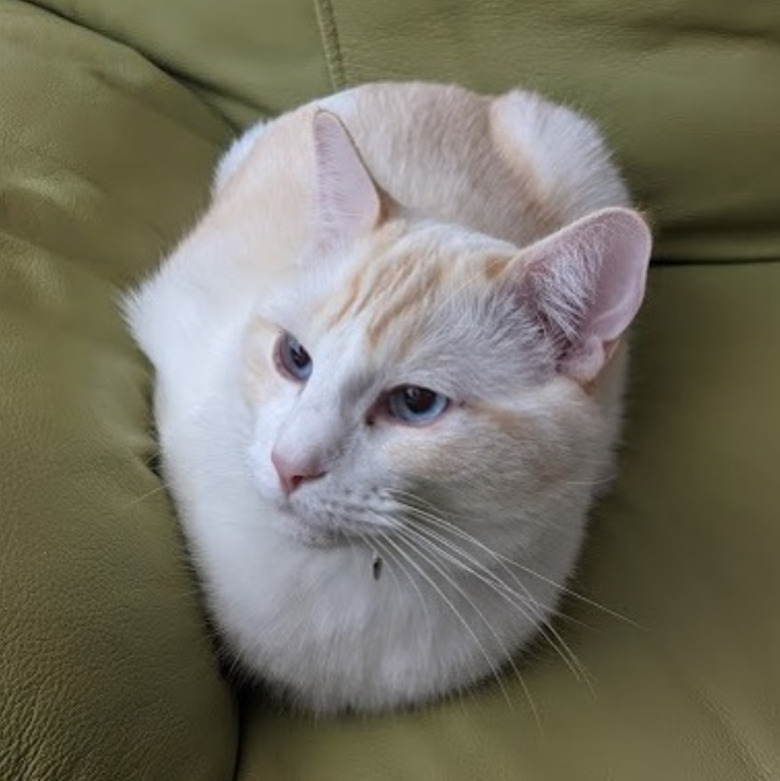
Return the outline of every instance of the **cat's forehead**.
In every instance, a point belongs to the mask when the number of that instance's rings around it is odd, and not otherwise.
[[[367,249],[328,283],[307,315],[309,321],[302,326],[313,347],[331,363],[347,366],[360,377],[377,376],[385,381],[412,382],[448,390],[447,386],[480,385],[483,380],[494,386],[515,382],[533,368],[535,332],[510,297],[497,294],[499,278],[518,251],[514,246],[446,226],[434,226],[397,239],[384,247]]]
[[[414,230],[364,249],[348,262],[312,315],[323,331],[331,331],[348,322],[363,331],[370,346],[375,347],[390,339],[412,321],[418,325],[424,321],[445,318],[463,299],[484,294],[499,269],[505,268],[516,249],[510,245],[451,226],[433,224],[420,225]]]
[[[514,387],[539,375],[543,361],[538,352],[538,331],[509,295],[499,295],[502,276],[519,250],[512,245],[451,226],[432,225],[365,243],[349,256],[330,264],[312,264],[283,294],[265,301],[266,318],[292,333],[311,354],[317,366],[335,385],[366,388],[391,383],[418,384],[453,394]]]

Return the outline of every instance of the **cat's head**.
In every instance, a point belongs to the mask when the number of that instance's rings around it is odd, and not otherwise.
[[[406,213],[377,188],[343,125],[332,115],[321,111],[314,120],[318,188],[316,226],[310,253],[293,284],[260,301],[243,342],[243,392],[254,422],[249,456],[259,492],[279,507],[291,534],[310,543],[327,544],[340,536],[380,535],[391,526],[425,520],[436,534],[436,519],[469,527],[514,524],[526,518],[531,526],[552,509],[577,512],[608,458],[617,407],[598,390],[622,337],[642,302],[651,238],[642,217],[629,209],[611,208],[591,215],[524,249],[456,226]]]

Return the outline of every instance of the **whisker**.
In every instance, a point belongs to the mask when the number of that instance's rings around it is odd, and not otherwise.
[[[533,621],[536,630],[558,654],[577,679],[582,680],[590,687],[590,677],[587,671],[574,652],[553,626],[548,623],[547,617],[540,608],[548,609],[532,596],[525,585],[510,572],[508,573],[526,593],[524,595],[516,591],[478,560],[463,549],[441,535],[424,527],[408,527],[408,531],[418,534],[427,534],[435,540],[434,545],[444,545],[480,569],[475,571],[471,566],[467,566],[453,556],[442,551],[442,555],[446,555],[448,559],[483,582],[519,611],[523,617]]]
[[[430,502],[419,497],[414,494],[396,489],[386,489],[389,495],[406,509],[413,509],[423,512],[430,512],[442,520],[445,520],[442,516],[443,510],[435,506]],[[523,522],[546,529],[563,528],[562,524],[556,523],[552,523],[547,519],[526,516]],[[465,524],[469,524],[473,522],[473,518],[447,510],[446,515],[450,518],[459,521]],[[410,501],[418,503],[423,506],[418,506],[415,504],[410,504]]]
[[[509,709],[513,710],[511,699],[495,666],[482,643],[477,636],[473,629],[455,606],[431,576],[407,554],[393,538],[386,536],[385,541],[395,549],[426,581],[452,612],[473,640],[481,654],[487,663],[492,675],[500,689]]]
[[[123,512],[156,494],[162,491],[169,489],[169,485],[166,483],[162,484],[136,498],[121,508],[122,513]]]
[[[413,531],[419,534],[425,534],[431,540],[444,545],[458,555],[462,557],[485,573],[493,581],[497,582],[535,609],[534,615],[541,620],[544,615],[535,608],[547,608],[532,597],[523,583],[518,583],[526,593],[522,595],[512,590],[480,561],[453,541],[448,539],[441,534],[423,525],[418,525],[413,527],[407,527],[409,531]],[[414,520],[424,522],[430,519],[423,515],[419,515],[414,509],[408,508]],[[462,563],[454,559],[452,560],[460,566]]]
[[[493,558],[501,561],[509,567],[514,567],[536,578],[553,586],[561,592],[610,616],[641,630],[646,629],[632,619],[576,591],[545,576],[531,568],[495,551],[461,528],[439,516],[429,515],[428,520],[432,523],[448,530],[455,535],[470,542]],[[400,492],[395,489],[388,489],[389,494],[400,493],[433,507],[430,503],[415,495],[407,492]],[[407,510],[418,510],[399,499],[398,503]]]
[[[533,597],[525,584],[500,561],[487,546],[483,546],[488,553],[498,564],[516,583],[524,592],[523,598],[528,600],[529,604],[549,610],[547,606],[541,604]],[[418,521],[431,523],[451,532],[459,527],[450,527],[444,519],[413,507],[404,508]],[[451,547],[465,556],[505,586],[507,585],[489,570],[477,559],[456,546],[452,540],[448,540],[440,534],[430,529],[425,528],[426,533]],[[477,538],[470,539],[471,536],[464,532],[462,536],[473,545]],[[542,613],[535,613],[540,619],[544,617]]]
[[[499,554],[471,535],[437,515],[411,507],[405,502],[399,503],[412,512],[418,520],[427,521],[434,525],[459,537],[485,551],[524,593],[533,606],[539,606],[537,600],[533,598],[527,587],[517,575],[509,569],[508,564],[522,567],[517,563]],[[592,676],[553,624],[540,617],[540,634],[561,657],[577,678],[583,680],[593,695],[595,693]],[[435,510],[438,509],[430,502],[407,492],[402,492]],[[575,593],[571,589],[561,586],[548,578],[547,581],[563,592]],[[514,590],[491,571],[493,577],[513,594]],[[555,614],[580,624],[584,623],[565,614],[559,610]],[[595,605],[611,613],[609,609],[594,602]],[[586,597],[578,595],[583,601],[593,602]],[[426,529],[429,534],[436,535],[432,530]],[[522,595],[516,593],[516,597],[522,599]],[[534,610],[535,615],[539,615],[538,611]],[[535,576],[539,574],[531,571]],[[629,619],[624,619],[633,624]]]
[[[467,603],[497,641],[503,654],[517,679],[528,701],[530,708],[539,727],[541,730],[541,723],[535,703],[519,670],[512,654],[501,637],[483,612],[462,587],[435,560],[436,555],[441,557],[441,552],[427,543],[423,538],[412,535],[408,527],[404,527],[395,532],[410,543],[418,542],[432,555],[427,555],[418,549],[414,551],[431,565],[448,584],[456,590]],[[491,668],[496,676],[494,667],[491,663]],[[512,711],[513,707],[510,702],[509,706]]]
[[[433,636],[433,627],[428,604],[419,585],[410,572],[403,565],[403,561],[384,545],[386,533],[382,532],[371,542],[375,542],[382,555],[387,557],[406,577],[409,581],[419,600],[424,613],[429,635]],[[396,579],[396,584],[400,587],[392,566],[390,569]]]

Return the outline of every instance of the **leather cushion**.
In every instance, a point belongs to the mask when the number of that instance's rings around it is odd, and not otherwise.
[[[230,130],[189,93],[130,50],[25,4],[6,2],[0,8],[0,465],[0,776],[5,779],[208,779],[232,777],[237,741],[236,714],[231,692],[222,678],[169,502],[150,466],[155,450],[149,431],[149,370],[126,334],[117,307],[119,292],[153,266],[202,204],[210,169]]]
[[[739,15],[730,0],[665,0],[651,4],[624,0],[591,0],[585,4],[514,0],[466,3],[461,0],[417,0],[408,3],[377,0],[275,0],[215,4],[201,0],[38,0],[39,4],[130,45],[186,83],[238,125],[246,125],[259,114],[274,114],[324,93],[366,81],[403,78],[458,82],[491,93],[521,84],[582,109],[602,125],[637,196],[660,230],[656,256],[672,261],[742,261],[780,257],[780,189],[776,185],[780,163],[780,47],[780,6],[773,0],[752,0]]]

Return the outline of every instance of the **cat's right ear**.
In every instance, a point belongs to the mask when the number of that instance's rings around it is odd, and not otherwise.
[[[588,215],[522,251],[514,271],[519,272],[515,293],[526,310],[535,318],[555,349],[558,368],[560,372],[583,384],[591,382],[605,366],[642,303],[652,245],[650,229],[642,216],[635,210],[613,206]]]
[[[349,245],[378,226],[382,219],[383,209],[382,197],[360,155],[348,131],[339,118],[331,112],[319,110],[314,117],[313,128],[316,168],[317,206],[316,244],[319,251],[327,253]]]

